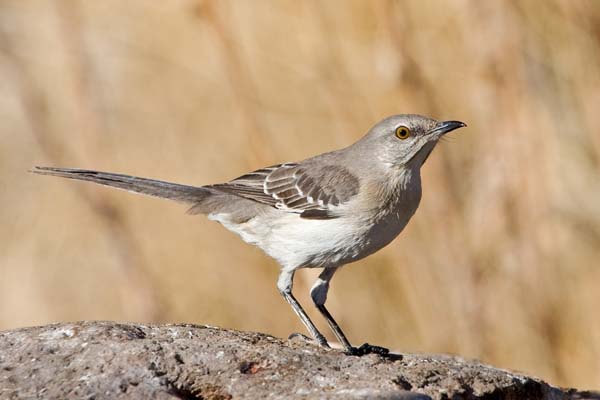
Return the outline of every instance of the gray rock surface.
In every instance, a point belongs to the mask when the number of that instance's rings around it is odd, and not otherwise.
[[[325,350],[298,339],[284,341],[264,334],[234,331],[195,325],[146,325],[106,322],[80,322],[19,329],[0,333],[0,399],[46,398],[51,399],[287,399],[322,398],[345,399],[600,399],[600,394],[557,389],[537,379],[451,356],[404,354],[385,357],[373,354],[360,357],[345,355],[337,350]]]

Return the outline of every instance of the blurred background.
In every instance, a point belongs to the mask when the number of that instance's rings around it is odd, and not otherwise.
[[[594,0],[454,1],[157,1],[144,0],[64,1],[2,0],[0,12],[0,329],[76,320],[121,320],[151,323],[186,322],[265,332],[282,337],[305,329],[276,290],[277,263],[205,217],[186,215],[183,206],[88,184],[27,174],[32,165],[90,168],[198,185],[225,181],[262,166],[296,160],[353,143],[381,118],[398,113],[420,113],[440,119],[459,119],[469,124],[438,146],[423,170],[424,193],[420,208],[400,238],[375,255],[341,270],[333,281],[328,306],[355,345],[371,342],[405,352],[449,352],[539,376],[557,385],[600,388],[600,3]],[[295,294],[331,339],[330,333],[311,305],[308,290],[319,271],[301,271],[296,277]]]

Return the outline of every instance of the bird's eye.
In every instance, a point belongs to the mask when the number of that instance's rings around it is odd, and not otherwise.
[[[395,133],[396,137],[402,140],[407,139],[410,135],[410,129],[404,126],[400,126],[396,129]]]

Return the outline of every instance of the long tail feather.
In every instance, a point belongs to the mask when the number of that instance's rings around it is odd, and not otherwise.
[[[56,176],[66,178],[93,182],[99,184],[113,187],[132,192],[188,203],[197,203],[201,201],[212,193],[208,188],[183,185],[156,180],[125,175],[91,170],[64,168],[42,167],[36,166],[31,172],[38,174]]]

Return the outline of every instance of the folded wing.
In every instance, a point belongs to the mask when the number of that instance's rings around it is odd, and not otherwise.
[[[359,185],[358,178],[343,167],[334,165],[316,166],[288,163],[268,167],[246,174],[226,183],[207,186],[211,188],[256,201],[276,208],[286,212],[299,213],[301,217],[313,219],[337,218],[336,209],[353,198],[358,193]]]

